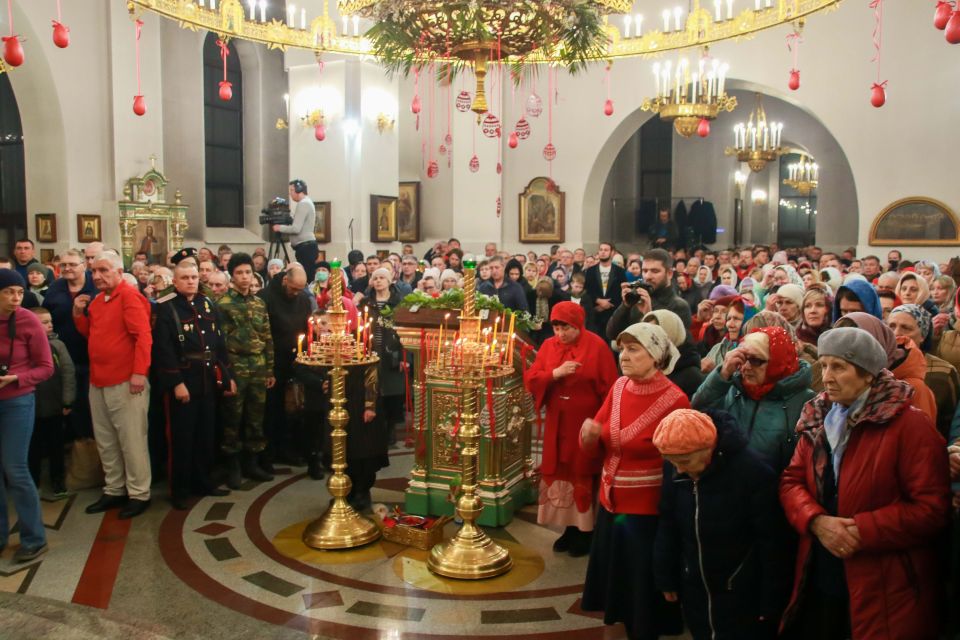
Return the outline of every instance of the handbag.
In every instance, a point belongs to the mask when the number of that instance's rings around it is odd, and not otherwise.
[[[71,444],[70,449],[65,461],[66,476],[65,480],[66,488],[70,491],[75,491],[104,486],[104,473],[96,443],[93,438],[81,438],[76,440]]]
[[[298,380],[292,379],[287,382],[284,394],[284,407],[285,411],[288,415],[300,413],[304,408],[304,385]]]

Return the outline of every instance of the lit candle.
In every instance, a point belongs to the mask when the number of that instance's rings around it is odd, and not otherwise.
[[[358,361],[361,357],[362,341],[362,328],[361,324],[358,319],[356,331],[356,354]]]
[[[653,66],[653,72],[655,77],[656,91],[656,96],[660,97],[661,93],[660,84],[660,62],[655,62]]]
[[[731,20],[733,16],[733,1],[735,0],[727,0],[727,20]]]
[[[301,29],[305,30],[307,25],[306,18],[306,10],[305,8],[301,8]]]
[[[305,336],[301,333],[298,338],[298,340],[297,353],[298,357],[302,355],[303,351],[303,343]]]
[[[348,17],[343,15],[342,20],[342,25],[341,34],[344,36],[350,35],[348,33]]]
[[[511,313],[511,316],[509,328],[508,351],[507,355],[508,359],[508,362],[511,366],[513,363],[513,350],[515,322],[516,317],[515,314]]]
[[[777,147],[779,148],[781,144],[782,132],[783,128],[783,124],[782,122],[778,124],[777,137]]]
[[[662,14],[663,22],[663,32],[666,33],[670,31],[670,16],[671,14],[669,9],[665,9]]]
[[[682,8],[678,6],[674,8],[674,14],[675,30],[678,31],[681,29],[681,22],[680,22],[682,15]]]
[[[726,63],[720,66],[719,75],[719,79],[718,98],[724,95],[725,91],[725,80],[726,74],[729,70],[729,65]]]
[[[760,11],[761,7],[761,0],[755,0],[755,11]]]
[[[266,22],[266,4],[267,6],[266,0],[260,0],[259,6],[260,10],[260,18],[261,22]]]
[[[819,173],[819,169],[818,165],[814,162],[812,169],[812,179],[815,181],[819,180],[818,179]]]
[[[199,7],[201,8],[205,8],[205,0],[198,0]]]
[[[257,0],[249,0],[248,2],[250,14],[249,21],[255,21],[256,17],[255,12],[256,10]]]
[[[216,0],[210,0],[210,9],[214,11],[216,10]]]
[[[354,15],[352,18],[353,26],[353,35],[358,38],[359,35],[359,23],[360,19],[358,15]]]
[[[294,19],[296,8],[295,4],[289,4],[287,7],[287,26],[292,28],[294,25]]]
[[[635,37],[639,37],[642,35],[642,31],[643,15],[641,14],[636,14],[634,21],[634,29]]]
[[[765,7],[767,8],[771,8],[772,6],[772,0],[766,0],[765,3]]]
[[[624,19],[624,35],[623,33],[624,38],[629,37],[630,27],[632,20],[632,15],[625,15],[623,19]]]
[[[722,0],[714,0],[715,10],[715,21],[719,23],[722,19]]]

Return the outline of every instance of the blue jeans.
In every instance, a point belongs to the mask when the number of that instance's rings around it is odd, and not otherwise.
[[[39,496],[28,467],[28,452],[33,429],[35,409],[35,395],[31,393],[26,395],[0,401],[0,470],[6,478],[6,488],[0,480],[0,545],[6,546],[8,539],[9,527],[6,492],[8,488],[19,519],[21,546],[32,549],[46,544],[46,534],[42,520]]]

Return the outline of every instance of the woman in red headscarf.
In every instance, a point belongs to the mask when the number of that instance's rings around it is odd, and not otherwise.
[[[546,422],[541,469],[542,476],[538,523],[567,527],[553,547],[556,552],[568,551],[575,557],[589,553],[590,537],[595,519],[595,485],[600,469],[599,462],[583,455],[579,447],[579,433],[584,420],[596,414],[610,388],[619,376],[610,348],[601,338],[585,329],[585,312],[579,304],[559,301],[552,309],[550,320],[555,334],[543,343],[532,366],[525,374],[526,388],[533,394],[538,412],[546,406]]]

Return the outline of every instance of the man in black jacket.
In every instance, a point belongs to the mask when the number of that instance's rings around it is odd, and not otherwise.
[[[499,256],[495,256],[487,260],[490,270],[490,280],[480,283],[477,288],[480,293],[497,296],[501,303],[511,310],[518,311],[529,311],[527,297],[522,287],[517,283],[505,277],[504,260]]]
[[[599,263],[585,270],[584,274],[586,281],[586,292],[594,301],[595,316],[594,325],[588,328],[604,338],[606,327],[614,312],[622,303],[622,284],[626,284],[626,270],[612,262],[613,254],[613,244],[603,241],[599,246],[597,257]]]
[[[692,320],[690,308],[686,301],[679,297],[674,290],[672,278],[673,272],[673,259],[667,251],[660,249],[654,249],[645,254],[642,266],[642,277],[645,285],[631,291],[630,285],[623,284],[623,302],[612,315],[606,326],[606,337],[615,337],[630,325],[640,321],[645,314],[653,310],[664,309],[671,311],[679,316],[688,331]]]
[[[307,282],[305,270],[298,265],[293,265],[286,271],[275,275],[270,286],[261,291],[261,296],[266,304],[274,347],[274,376],[277,383],[267,391],[265,422],[264,428],[269,444],[270,454],[273,459],[283,458],[285,462],[292,464],[300,462],[294,454],[297,445],[284,409],[284,399],[287,385],[293,375],[293,365],[299,336],[307,333],[307,322],[312,310],[310,296],[305,290]]]

